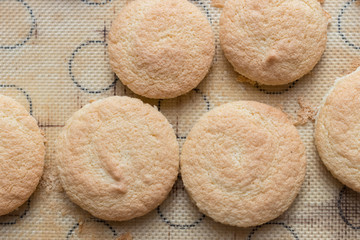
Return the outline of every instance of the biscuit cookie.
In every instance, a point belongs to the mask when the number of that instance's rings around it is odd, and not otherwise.
[[[137,99],[126,97],[109,97],[86,105],[75,113],[68,121],[58,137],[56,148],[56,159],[63,188],[72,201],[98,218],[117,221],[127,220],[144,215],[156,207],[165,199],[177,177],[179,164],[179,148],[174,131],[164,116],[154,108]]]
[[[315,142],[317,149],[322,161],[331,173],[335,177],[344,184],[356,191],[360,192],[360,114],[359,102],[360,96],[360,67],[354,72],[337,80],[334,86],[325,99],[316,120],[315,131]]]
[[[209,22],[196,6],[185,0],[136,0],[127,4],[113,22],[109,35],[109,41],[108,46],[110,63],[114,71],[122,82],[137,94],[150,98],[172,98],[186,93],[198,85],[206,75],[211,65],[215,51],[214,36]]]
[[[201,117],[190,132],[182,149],[180,165],[182,178],[187,191],[201,212],[222,223],[242,227],[246,227],[258,225],[274,219],[287,210],[297,195],[304,180],[306,164],[305,148],[296,129],[287,118],[286,114],[277,109],[261,103],[248,101],[240,101],[226,104],[216,108]]]
[[[226,57],[233,66],[236,71],[249,79],[265,85],[277,85],[286,84],[296,80],[311,71],[316,64],[320,59],[325,49],[327,36],[327,28],[329,16],[322,8],[320,4],[317,0],[289,0],[285,1],[275,0],[227,0],[220,18],[220,30],[219,34],[221,46]]]
[[[25,202],[35,190],[38,184],[43,172],[45,149],[44,142],[44,138],[38,126],[36,121],[21,104],[9,97],[0,95],[0,173],[0,215],[7,214],[14,210]]]

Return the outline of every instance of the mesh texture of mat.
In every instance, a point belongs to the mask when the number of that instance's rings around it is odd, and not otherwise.
[[[180,145],[184,143],[188,132],[199,117],[213,107],[235,100],[254,100],[278,107],[295,119],[302,105],[317,107],[336,79],[356,69],[360,64],[360,0],[325,0],[323,7],[332,17],[328,30],[327,48],[321,60],[310,74],[291,84],[274,88],[256,86],[237,81],[239,77],[224,57],[219,44],[218,29],[221,10],[208,0],[191,0],[208,18],[216,35],[216,55],[210,72],[197,88],[183,96],[167,100],[152,100],[139,97],[121,84],[110,69],[107,51],[107,37],[112,20],[126,3],[126,0],[45,0],[0,0],[0,93],[14,98],[24,105],[37,120],[47,139],[47,150],[44,173],[37,190],[26,203],[13,213],[0,217],[0,239],[116,239],[126,232],[130,232],[134,239],[257,239],[360,239],[360,195],[345,187],[332,177],[321,162],[315,149],[313,136],[314,122],[310,121],[297,127],[307,150],[308,165],[306,178],[299,195],[289,210],[278,218],[264,225],[253,228],[236,228],[217,223],[200,213],[191,202],[179,177],[168,198],[155,210],[143,217],[125,222],[108,222],[97,219],[70,202],[61,188],[55,169],[54,158],[54,146],[56,137],[67,119],[77,110],[90,101],[113,95],[125,95],[139,98],[148,103],[157,106],[173,125]]]

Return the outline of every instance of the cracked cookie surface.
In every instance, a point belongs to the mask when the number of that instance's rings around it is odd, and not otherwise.
[[[177,177],[179,164],[179,148],[174,131],[164,116],[153,107],[137,99],[126,97],[116,97],[102,99],[86,105],[75,113],[67,122],[58,138],[56,146],[56,156],[61,182],[67,194],[72,201],[95,216],[106,220],[123,221],[144,215],[155,208],[165,199]]]
[[[327,36],[327,28],[329,16],[322,8],[319,2],[314,0],[228,0],[225,5],[220,18],[220,30],[219,34],[221,46],[226,57],[233,66],[235,71],[249,79],[265,85],[280,85],[289,83],[294,81],[309,73],[320,59],[325,49]]]
[[[344,184],[356,191],[360,192],[360,113],[359,109],[360,93],[360,67],[356,71],[348,75],[337,80],[334,86],[327,96],[320,110],[316,120],[315,133],[315,143],[321,159],[332,175]]]
[[[261,103],[248,101],[240,101],[226,104],[216,108],[201,117],[190,132],[182,149],[180,165],[182,177],[185,187],[190,196],[202,212],[219,222],[240,227],[246,227],[258,225],[274,219],[284,212],[293,202],[299,191],[305,176],[306,164],[305,148],[296,129],[287,118],[286,114],[277,109]]]
[[[135,0],[125,6],[113,22],[109,35],[109,41],[108,46],[110,63],[112,68],[124,85],[128,87],[137,94],[150,98],[172,98],[186,93],[197,86],[209,71],[215,51],[215,41],[211,26],[207,19],[196,6],[186,0]]]
[[[37,122],[21,104],[9,97],[0,95],[0,177],[0,216],[9,213],[23,204],[35,190],[38,184],[43,172],[45,152],[45,147],[44,143],[45,139],[37,124]]]

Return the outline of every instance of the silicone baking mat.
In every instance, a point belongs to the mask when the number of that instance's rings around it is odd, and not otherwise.
[[[303,78],[289,85],[274,88],[252,85],[241,80],[224,57],[219,45],[218,30],[222,1],[191,0],[207,17],[216,35],[216,53],[211,71],[198,87],[186,95],[171,100],[149,100],[135,95],[115,77],[108,64],[107,39],[112,20],[125,4],[126,0],[0,0],[0,93],[13,97],[24,105],[37,120],[47,139],[47,150],[44,174],[37,190],[26,203],[13,213],[0,217],[0,238],[25,239],[130,239],[130,235],[135,239],[292,239],[360,239],[360,195],[345,187],[332,177],[320,161],[314,145],[313,136],[314,123],[311,119],[316,108],[337,77],[345,75],[360,65],[360,0],[326,0],[323,7],[332,17],[328,30],[328,44],[322,59],[312,72]],[[255,100],[281,108],[292,117],[306,146],[308,164],[306,178],[299,195],[290,209],[278,218],[264,225],[246,229],[226,226],[215,222],[198,211],[188,198],[180,177],[167,199],[155,210],[143,217],[125,222],[107,222],[93,217],[69,201],[59,183],[54,164],[54,145],[56,137],[67,119],[76,111],[91,100],[103,98],[112,95],[125,95],[138,98],[157,107],[172,122],[180,145],[184,142],[191,127],[202,114],[221,104],[238,100]]]

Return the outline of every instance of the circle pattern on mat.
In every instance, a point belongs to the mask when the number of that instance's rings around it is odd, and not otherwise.
[[[339,193],[338,204],[339,213],[343,221],[349,226],[353,229],[356,230],[360,229],[360,193],[356,192],[351,189],[344,186]]]
[[[20,47],[29,41],[34,32],[36,24],[36,20],[33,11],[30,7],[25,1],[21,0],[13,0],[11,1],[0,1],[0,49],[14,49]]]
[[[211,107],[210,102],[207,96],[199,89],[195,87],[190,93],[178,97],[173,99],[159,100],[157,106],[159,111],[161,111],[167,118],[174,128],[175,133],[178,140],[185,140],[187,134],[190,130],[191,127],[196,120],[192,117],[194,112],[199,113],[209,111]]]
[[[23,219],[27,214],[30,209],[30,199],[28,199],[26,203],[25,203],[16,210],[6,215],[0,216],[0,225],[12,225],[16,224],[18,220]]]
[[[360,50],[360,33],[358,30],[360,27],[360,5],[357,0],[352,0],[348,2],[341,9],[337,19],[338,23],[338,32],[343,40],[351,47],[356,50]]]
[[[160,217],[162,221],[172,227],[180,229],[187,229],[192,228],[198,225],[205,217],[205,215],[199,212],[195,205],[192,203],[189,197],[185,191],[183,183],[180,176],[179,176],[177,181],[173,187],[170,193],[168,198],[157,208],[157,212]]]
[[[108,239],[112,237],[116,237],[117,236],[117,232],[116,231],[110,224],[105,221],[99,219],[93,218],[84,221],[81,225],[81,227],[79,222],[72,226],[72,227],[68,232],[66,238],[67,239],[73,239],[79,232],[80,234],[81,239]],[[101,231],[99,231],[99,229],[101,225]],[[100,224],[97,223],[102,223],[99,225]]]
[[[299,238],[294,230],[294,229],[282,222],[270,222],[256,227],[252,229],[252,230],[248,236],[247,240],[251,240],[282,239],[292,239],[299,240]],[[274,226],[278,229],[274,231]]]
[[[12,85],[0,84],[0,94],[2,94],[11,97],[17,101],[25,106],[25,101],[27,101],[29,105],[29,107],[26,107],[26,110],[29,111],[30,115],[34,114],[33,113],[33,106],[31,98],[29,94],[22,88],[15,86],[17,85]],[[23,100],[20,96],[19,98],[19,92],[24,98]]]
[[[104,5],[112,1],[110,0],[101,0],[103,1],[97,0],[99,1],[95,0],[80,0],[84,3],[90,5],[95,5],[99,6],[100,5]]]
[[[114,75],[110,67],[109,62],[107,50],[107,42],[97,40],[93,41],[88,41],[78,46],[71,55],[68,64],[68,69],[70,77],[75,85],[83,91],[88,93],[97,94],[102,93],[108,90],[114,86],[117,80]]]

